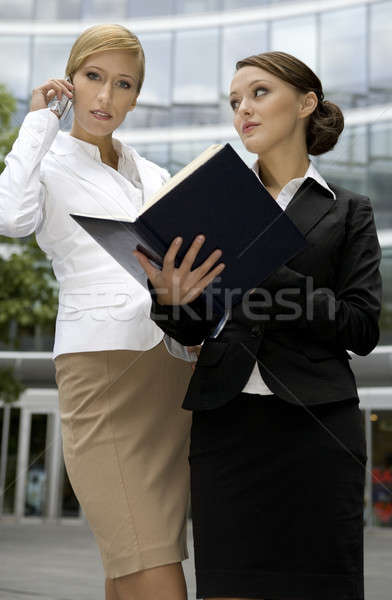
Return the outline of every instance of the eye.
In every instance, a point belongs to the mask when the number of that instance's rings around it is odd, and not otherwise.
[[[230,105],[233,111],[236,111],[238,109],[240,102],[237,100],[232,100],[230,103]]]
[[[119,87],[120,87],[124,89],[130,89],[131,87],[130,83],[128,81],[122,80],[118,82]]]
[[[99,78],[99,74],[95,72],[87,72],[86,75],[90,80],[97,80]]]
[[[258,97],[265,95],[268,91],[266,88],[262,87],[259,87],[254,90],[254,93],[257,98]]]

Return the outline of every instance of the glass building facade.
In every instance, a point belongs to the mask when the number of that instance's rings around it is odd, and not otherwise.
[[[0,0],[0,55],[8,60],[0,60],[0,82],[5,84],[18,100],[16,123],[20,123],[27,112],[31,90],[50,77],[62,77],[71,45],[83,28],[98,22],[121,22],[139,35],[146,53],[146,77],[136,110],[129,115],[118,131],[118,137],[135,147],[142,155],[175,172],[210,144],[229,141],[249,165],[256,158],[244,150],[231,123],[232,116],[228,100],[228,88],[238,59],[268,50],[282,50],[297,56],[317,72],[323,82],[326,99],[337,102],[345,114],[346,127],[334,151],[313,160],[327,180],[371,197],[380,233],[392,230],[392,8],[392,0],[334,0],[321,2],[288,0],[69,0]],[[374,471],[374,482],[369,478],[367,492],[368,523],[392,526],[392,502],[385,493],[386,485],[377,487],[378,475],[388,481],[392,476],[392,360],[392,239],[385,236],[382,267],[385,286],[381,344],[374,363],[384,365],[381,379],[364,378],[363,408],[370,456],[369,469]],[[58,514],[70,515],[75,508],[67,479],[62,475],[63,497],[56,502],[63,507]],[[43,489],[48,467],[39,463],[36,474],[26,481],[25,494],[35,488],[30,479]],[[22,431],[22,419],[15,407],[8,417],[10,430]],[[10,469],[17,471],[17,448],[9,448]],[[21,502],[10,488],[7,511]],[[384,394],[372,396],[370,390],[378,386],[382,378]],[[25,431],[40,431],[33,419]],[[46,443],[42,436],[34,442],[42,449]],[[50,430],[50,418],[41,427]],[[35,451],[33,441],[25,454]],[[5,419],[0,408],[0,428]],[[70,128],[70,119],[63,127]]]

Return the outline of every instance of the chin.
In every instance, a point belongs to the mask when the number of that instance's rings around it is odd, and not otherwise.
[[[242,141],[245,147],[249,152],[257,154],[261,154],[264,150],[264,145],[260,143],[261,142],[255,139],[244,138],[246,139],[242,139]]]

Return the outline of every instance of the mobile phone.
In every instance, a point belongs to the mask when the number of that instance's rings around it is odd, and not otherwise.
[[[55,98],[48,103],[48,107],[51,111],[56,112],[60,119],[64,120],[67,116],[72,106],[72,100],[63,93],[60,100],[55,97]],[[71,81],[68,77],[66,81]]]

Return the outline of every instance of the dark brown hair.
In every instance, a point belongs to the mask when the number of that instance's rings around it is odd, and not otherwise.
[[[264,70],[297,88],[301,92],[305,93],[313,91],[319,100],[317,106],[309,118],[306,134],[307,152],[312,155],[319,155],[329,151],[335,146],[344,127],[344,119],[341,109],[335,104],[325,100],[321,82],[315,73],[304,63],[292,55],[277,51],[272,51],[244,58],[236,63],[236,71],[250,65]]]

